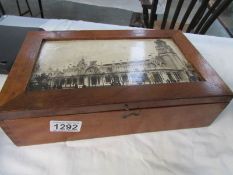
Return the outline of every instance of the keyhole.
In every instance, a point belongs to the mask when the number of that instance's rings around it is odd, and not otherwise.
[[[0,65],[6,65],[7,63],[7,61],[3,61],[5,60],[1,61],[0,60]]]

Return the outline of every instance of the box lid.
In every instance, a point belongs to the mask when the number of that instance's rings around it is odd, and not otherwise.
[[[49,116],[56,115],[100,112],[105,111],[124,110],[185,105],[216,103],[228,103],[232,97],[232,92],[192,45],[181,32],[177,31],[139,30],[131,31],[92,31],[50,32],[31,32],[27,37],[4,86],[0,95],[0,120],[20,118]],[[37,66],[40,61],[41,55],[48,53],[43,50],[43,46],[50,48],[51,44],[46,46],[46,42],[57,43],[63,42],[67,51],[64,55],[65,59],[64,64],[73,54],[80,59],[78,63],[83,67],[87,67],[85,74],[78,67],[71,64],[65,68],[61,68],[66,74],[54,66],[59,59],[61,53],[62,47],[58,47],[54,52],[57,56],[50,56],[56,60],[46,69],[51,71],[47,74],[42,71],[43,68]],[[146,72],[150,83],[146,84],[146,80],[137,84],[138,79],[130,81],[127,85],[119,83],[120,81],[114,81],[114,74],[113,67],[120,69],[125,66],[129,72],[127,72],[127,76],[132,78],[131,72],[141,72],[141,76]],[[150,47],[153,49],[149,44],[140,44],[154,42],[157,56],[145,54],[147,57],[142,60],[132,61],[128,60],[129,64],[124,61],[116,61],[113,56],[122,52],[127,54],[129,50],[128,46],[131,41],[130,55],[138,58],[140,48],[143,47],[144,51],[143,53],[147,53]],[[176,60],[179,55],[166,40],[171,40],[176,46],[187,61],[181,69],[178,64],[175,68],[169,63],[163,61],[167,59]],[[104,76],[105,79],[103,85],[97,87],[98,78],[88,79],[90,87],[85,85],[85,81],[78,80],[79,85],[75,79],[78,77],[91,75]],[[87,53],[94,55],[110,56],[105,63],[99,63],[88,58],[82,59],[83,53],[86,57]],[[165,83],[158,82],[157,77],[160,72],[165,73],[167,78]],[[178,81],[179,76],[183,76],[182,71],[187,75],[191,75]],[[84,44],[89,44],[88,49],[78,50]],[[112,80],[112,84],[107,82],[107,75],[111,75]],[[123,81],[124,71],[118,71],[121,75],[121,80]],[[139,61],[143,68],[147,67],[146,71],[140,69]],[[109,64],[108,62],[110,58],[116,62]],[[72,70],[76,70],[77,74],[71,74]],[[75,42],[75,46],[69,45],[70,43]],[[155,68],[150,67],[153,62]],[[49,60],[48,54],[45,60]],[[134,69],[129,65],[135,65]],[[69,49],[76,46],[76,49]],[[89,60],[88,65],[85,63]]]

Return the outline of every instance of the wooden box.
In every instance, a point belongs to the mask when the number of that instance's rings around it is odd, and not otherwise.
[[[232,98],[232,92],[180,31],[139,30],[131,31],[81,31],[59,32],[31,32],[27,36],[4,86],[0,94],[0,120],[2,128],[15,144],[19,146],[89,138],[165,130],[200,127],[209,125],[227,105]]]

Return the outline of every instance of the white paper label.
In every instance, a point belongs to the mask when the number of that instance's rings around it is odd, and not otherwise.
[[[82,123],[82,121],[56,121],[52,120],[54,121],[50,121],[50,132],[80,132]]]

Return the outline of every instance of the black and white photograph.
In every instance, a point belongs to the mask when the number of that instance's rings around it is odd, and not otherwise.
[[[31,79],[28,86],[28,90],[68,89],[80,88],[97,87],[126,86],[133,85],[142,85],[190,82],[200,81],[201,79],[192,66],[187,61],[184,56],[172,40],[168,39],[125,39],[123,40],[83,40],[61,41],[47,41],[44,43],[40,53]]]

